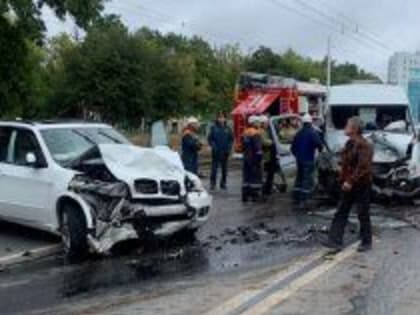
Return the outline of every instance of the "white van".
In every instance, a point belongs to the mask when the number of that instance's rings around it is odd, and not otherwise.
[[[321,157],[318,169],[319,177],[319,182],[325,190],[336,193],[337,185],[336,180],[337,176],[335,168],[339,162],[339,153],[343,148],[347,140],[344,129],[348,119],[354,116],[359,116],[365,125],[363,136],[371,142],[374,149],[373,166],[373,189],[377,196],[388,198],[396,198],[411,199],[420,197],[420,146],[417,140],[415,126],[410,111],[409,102],[406,94],[402,88],[397,86],[376,84],[356,84],[331,87],[329,102],[326,115],[326,124],[325,141],[328,147],[329,151]]]
[[[383,139],[391,144],[397,151],[389,154],[382,154],[388,152],[383,152],[375,150],[375,155],[374,160],[378,162],[385,160],[401,158],[406,155],[408,146],[411,142],[415,134],[415,130],[409,106],[409,102],[406,94],[401,87],[391,85],[371,84],[356,84],[352,85],[347,85],[335,86],[331,88],[326,117],[327,128],[326,137],[326,141],[329,147],[333,152],[337,152],[343,148],[347,138],[344,134],[344,128],[348,119],[354,116],[359,116],[365,124],[365,136],[369,137],[373,134]]]

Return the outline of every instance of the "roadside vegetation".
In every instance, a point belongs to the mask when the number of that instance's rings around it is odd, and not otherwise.
[[[73,16],[79,26],[85,30],[84,38],[76,40],[68,34],[62,34],[54,38],[48,38],[38,7],[31,1],[20,1],[8,0],[0,3],[0,113],[3,118],[32,118],[83,117],[89,112],[97,114],[105,121],[116,124],[124,128],[137,128],[142,119],[149,120],[190,115],[199,115],[204,118],[212,116],[217,110],[229,110],[233,101],[236,82],[240,71],[252,71],[286,76],[306,81],[316,78],[325,83],[326,60],[315,60],[300,55],[291,49],[281,53],[275,52],[267,47],[261,47],[251,54],[245,54],[239,45],[214,46],[200,37],[187,37],[172,33],[164,34],[146,27],[130,32],[117,16],[110,15],[102,16],[103,4],[101,0],[86,1],[80,0],[37,1],[53,8],[58,17]],[[333,83],[347,83],[356,79],[378,79],[375,75],[365,72],[356,65],[348,63],[340,64],[335,62],[333,69]]]

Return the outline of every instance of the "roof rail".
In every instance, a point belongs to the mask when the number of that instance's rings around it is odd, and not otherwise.
[[[101,123],[101,122],[89,120],[77,119],[47,119],[38,121],[39,123],[46,124],[54,124],[79,123]]]
[[[32,125],[36,124],[35,123],[34,121],[30,120],[23,119],[19,118],[15,118],[14,120],[6,119],[7,120],[2,120],[1,122],[18,123]]]

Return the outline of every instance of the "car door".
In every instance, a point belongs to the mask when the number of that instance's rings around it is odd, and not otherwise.
[[[8,197],[11,193],[9,190],[10,189],[7,183],[6,179],[4,175],[7,168],[8,168],[7,161],[10,154],[11,137],[13,129],[9,127],[2,126],[0,129],[0,216],[6,218],[12,214],[12,210],[9,208]]]
[[[279,164],[284,171],[293,172],[296,168],[296,162],[295,158],[290,150],[294,135],[298,130],[301,126],[301,117],[297,115],[288,114],[272,117],[271,116],[270,123],[270,128],[276,148]],[[282,134],[282,130],[286,127],[291,130],[290,131],[287,133]],[[294,130],[294,134],[291,132],[289,132]]]
[[[49,223],[51,218],[48,208],[48,198],[53,186],[52,177],[40,145],[36,136],[32,130],[22,128],[17,128],[12,131],[10,138],[9,148],[6,163],[2,164],[2,189],[6,189],[2,192],[3,202],[10,218],[32,226],[41,226]],[[29,153],[35,156],[36,162],[30,163],[26,160]]]

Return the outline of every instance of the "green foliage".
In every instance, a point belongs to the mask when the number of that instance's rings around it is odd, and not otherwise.
[[[325,82],[326,62],[303,57],[292,50],[279,54],[266,47],[261,47],[250,56],[244,55],[238,46],[213,47],[200,37],[189,38],[174,33],[164,34],[143,27],[132,34],[117,16],[98,17],[104,0],[85,1],[81,0],[40,0],[37,7],[32,0],[10,0],[0,3],[0,56],[0,115],[12,117],[20,116],[25,118],[42,117],[84,117],[88,111],[99,115],[106,121],[136,127],[142,119],[155,119],[196,115],[209,119],[219,110],[229,111],[232,105],[236,81],[241,71],[252,71],[286,76],[305,81],[315,78]],[[63,34],[51,39],[43,45],[39,45],[44,27],[40,17],[41,5],[49,5],[61,19],[67,13],[74,15],[78,24],[86,28],[86,35],[82,42],[75,41],[69,35]],[[353,64],[334,64],[333,79],[334,83],[345,83],[355,79],[376,79],[374,75],[365,72]],[[12,10],[17,17],[11,16]]]
[[[275,53],[269,48],[265,47],[261,47],[250,56],[246,58],[245,67],[247,71],[266,73],[288,77],[292,77],[299,80],[306,81],[315,78],[320,80],[325,83],[326,79],[326,59],[319,61],[301,56],[291,49],[282,54]],[[339,64],[333,60],[332,75],[332,84],[340,84],[349,83],[355,80],[370,80],[381,81],[378,77],[361,69],[357,65],[349,63]]]
[[[102,8],[104,0],[40,0],[36,1],[30,0],[0,0],[0,105],[0,115],[12,117],[17,116],[33,117],[39,115],[44,109],[45,100],[48,94],[47,76],[43,64],[45,50],[41,50],[45,26],[41,18],[42,8],[46,5],[52,9],[60,19],[64,19],[67,14],[73,16],[77,24],[82,27],[87,27],[91,21],[97,19]]]
[[[152,119],[184,116],[195,114],[205,116],[213,115],[215,111],[222,109],[228,110],[232,102],[235,83],[241,70],[242,57],[237,47],[229,46],[214,50],[208,43],[197,37],[190,39],[174,34],[163,35],[145,28],[131,34],[115,17],[108,17],[100,20],[88,29],[87,35],[83,42],[69,44],[68,39],[62,37],[54,40],[49,44],[50,56],[47,66],[52,84],[51,93],[48,103],[49,113],[67,116],[81,115],[84,110],[100,113],[103,119],[110,122],[122,122],[134,126],[138,125],[142,118]]]

